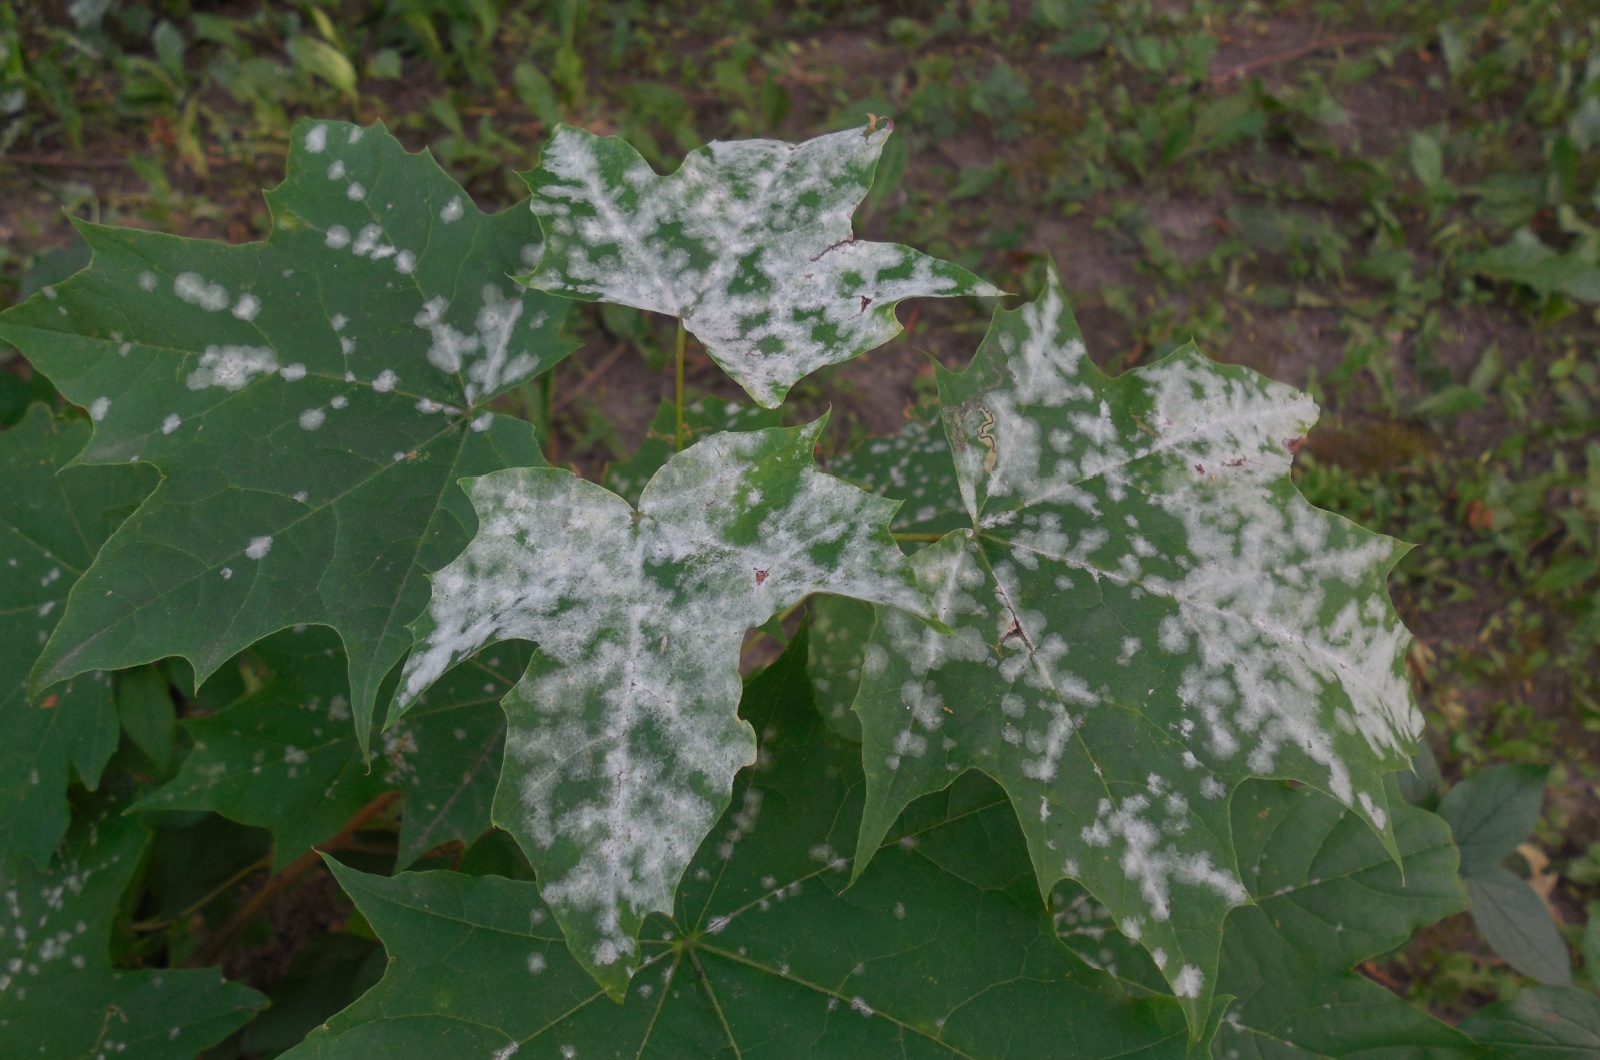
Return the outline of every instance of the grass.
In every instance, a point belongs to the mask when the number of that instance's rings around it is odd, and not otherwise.
[[[1310,389],[1325,409],[1296,466],[1300,487],[1314,502],[1416,544],[1391,581],[1396,604],[1418,637],[1410,659],[1433,750],[1447,782],[1502,761],[1555,766],[1545,817],[1532,841],[1557,877],[1548,902],[1575,933],[1600,890],[1600,357],[1600,5],[1593,3],[1196,3],[1181,12],[1138,0],[934,0],[925,3],[416,0],[205,6],[178,0],[110,6],[83,0],[51,18],[37,5],[0,5],[0,304],[79,267],[69,216],[244,241],[268,230],[259,188],[278,179],[291,118],[306,113],[385,121],[414,148],[427,144],[485,206],[512,202],[547,130],[559,120],[625,136],[660,168],[711,138],[808,135],[889,114],[898,127],[862,213],[863,230],[966,263],[1016,294],[1036,293],[1048,258],[1059,266],[1097,360],[1115,371],[1150,361],[1192,337],[1209,353]],[[587,349],[516,402],[543,428],[548,450],[590,475],[629,453],[674,382],[673,332],[667,322],[611,307],[584,312],[578,327]],[[803,411],[834,405],[833,444],[896,428],[906,403],[929,391],[925,353],[954,366],[969,356],[985,324],[973,307],[926,304],[906,309],[907,335],[858,362],[819,373],[795,390]],[[1448,1017],[1525,986],[1454,917],[1374,971]],[[0,421],[45,389],[14,361],[0,371]],[[691,389],[734,393],[692,343],[686,365]]]

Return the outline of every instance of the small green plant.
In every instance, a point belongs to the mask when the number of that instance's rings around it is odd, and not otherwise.
[[[247,902],[195,942],[185,923],[238,877],[174,883],[145,852],[153,824],[179,828],[196,809],[269,830],[274,881],[327,864],[389,956],[380,980],[336,1015],[255,1024],[294,1056],[913,1055],[973,1057],[1523,1055],[1528,1043],[1574,1057],[1600,1032],[1600,1006],[1543,947],[1552,981],[1452,1028],[1352,970],[1467,902],[1462,886],[1524,886],[1497,863],[1528,827],[1529,783],[1503,836],[1462,830],[1494,816],[1464,784],[1433,815],[1400,797],[1422,729],[1404,668],[1408,637],[1386,594],[1402,545],[1310,505],[1289,481],[1290,462],[1318,412],[1305,395],[1187,346],[1115,378],[1093,365],[1053,267],[1034,302],[998,311],[970,366],[937,374],[938,404],[821,470],[813,456],[826,419],[784,427],[762,409],[690,402],[682,383],[689,335],[764,409],[777,409],[798,379],[893,338],[901,299],[1002,294],[960,266],[851,232],[890,129],[877,123],[804,142],[714,142],[663,178],[625,141],[558,127],[520,205],[488,217],[425,155],[407,155],[381,126],[298,121],[268,241],[238,246],[84,224],[90,265],[0,316],[0,332],[89,419],[34,408],[0,439],[0,788],[10,800],[0,831],[0,1033],[19,1056],[191,1056],[252,1020],[265,999],[208,972],[261,908]],[[676,394],[648,444],[602,486],[546,464],[519,392],[573,352],[562,325],[573,298],[677,316]],[[376,815],[399,813],[398,857],[366,858],[352,837]],[[781,656],[742,681],[741,646],[752,628],[780,642]],[[1191,62],[1132,41],[1152,71]]]

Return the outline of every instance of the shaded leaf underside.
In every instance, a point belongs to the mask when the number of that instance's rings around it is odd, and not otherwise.
[[[443,564],[470,538],[474,517],[455,480],[504,467],[542,464],[531,426],[478,410],[483,401],[554,364],[570,350],[558,335],[565,302],[518,288],[506,278],[537,256],[538,231],[525,206],[486,218],[427,155],[408,155],[383,128],[301,121],[294,127],[287,180],[268,196],[275,227],[268,242],[237,246],[124,229],[82,227],[94,256],[88,269],[0,316],[0,336],[13,343],[97,424],[83,462],[156,464],[165,477],[158,489],[109,541],[84,576],[32,677],[35,689],[78,673],[183,655],[202,678],[259,638],[299,622],[336,628],[348,652],[356,730],[365,745],[379,683],[412,645],[407,625],[427,602],[426,572]]]

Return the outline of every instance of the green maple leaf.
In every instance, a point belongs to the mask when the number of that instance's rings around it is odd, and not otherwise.
[[[107,958],[107,942],[120,897],[136,872],[150,834],[135,821],[114,812],[98,812],[78,821],[48,867],[42,871],[23,864],[0,872],[0,931],[0,1038],[8,1055],[59,1058],[89,1058],[123,1055],[151,1060],[187,1060],[225,1037],[266,1006],[266,999],[247,987],[222,980],[215,969],[116,971]]]
[[[1256,781],[1242,786],[1231,801],[1234,839],[1241,869],[1255,904],[1231,912],[1224,936],[1219,991],[1238,997],[1214,1044],[1215,1056],[1291,1060],[1386,1057],[1442,1060],[1474,1056],[1473,1044],[1461,1033],[1350,968],[1402,946],[1415,931],[1465,907],[1465,898],[1456,874],[1457,854],[1447,826],[1437,817],[1392,798],[1394,838],[1404,861],[1404,873],[1360,816],[1312,788],[1291,791],[1280,784]]]
[[[159,488],[110,540],[78,585],[32,677],[33,690],[82,672],[183,655],[202,680],[239,651],[272,632],[301,622],[337,629],[348,653],[355,725],[364,746],[379,683],[412,646],[407,625],[427,602],[425,572],[445,563],[469,539],[473,523],[458,477],[542,462],[530,425],[480,410],[487,399],[553,365],[570,351],[558,334],[566,303],[509,282],[538,253],[537,227],[524,206],[486,218],[427,155],[408,155],[385,130],[330,122],[295,124],[286,182],[268,195],[275,226],[268,242],[237,246],[124,229],[81,227],[95,257],[87,269],[0,316],[0,333],[97,421],[81,463],[153,463],[165,476]]]
[[[1587,991],[1569,986],[1541,984],[1520,991],[1514,998],[1489,1005],[1465,1019],[1460,1027],[1483,1047],[1484,1060],[1586,1060],[1600,1054],[1600,1000]]]
[[[1358,815],[1311,788],[1292,790],[1272,780],[1242,784],[1230,803],[1237,855],[1254,904],[1232,910],[1224,931],[1218,994],[1234,996],[1210,1050],[1217,1060],[1462,1060],[1478,1055],[1466,1036],[1351,968],[1401,946],[1416,930],[1465,907],[1450,831],[1438,817],[1395,800],[1394,836],[1404,859],[1404,873]],[[1063,940],[1090,963],[1114,973],[1131,991],[1165,992],[1167,984],[1143,948],[1122,936],[1107,910],[1080,889],[1065,884],[1058,893],[1057,923]]]
[[[917,804],[861,879],[849,888],[848,852],[854,845],[862,782],[858,749],[828,732],[815,712],[804,673],[803,633],[784,657],[751,683],[744,696],[745,719],[762,733],[761,763],[741,777],[732,806],[697,855],[669,917],[655,917],[641,942],[645,956],[620,1008],[608,1003],[551,925],[533,884],[436,872],[381,878],[331,864],[342,885],[385,942],[391,961],[383,982],[288,1054],[293,1060],[440,1055],[491,1057],[958,1057],[1165,1058],[1185,1055],[1184,1017],[1171,998],[1133,999],[1055,940],[1036,890],[1013,814],[993,785],[971,784]]]
[[[66,793],[69,765],[86,785],[94,788],[119,739],[119,724],[107,673],[93,672],[50,688],[33,704],[26,694],[27,675],[63,612],[70,589],[89,566],[100,544],[156,483],[148,468],[74,468],[58,475],[90,438],[88,423],[55,421],[43,406],[34,405],[16,427],[0,434],[0,585],[0,707],[0,873],[25,857],[42,867],[70,824]]]
[[[922,583],[955,636],[943,636],[910,617],[881,608],[855,705],[863,726],[868,793],[862,850],[869,852],[905,805],[971,767],[999,779],[1017,807],[1043,891],[1062,878],[1078,879],[1157,959],[1198,1034],[1213,1001],[1224,918],[1250,899],[1235,867],[1226,796],[1248,776],[1280,776],[1313,784],[1352,804],[1394,849],[1382,775],[1406,765],[1421,725],[1402,668],[1407,635],[1390,606],[1384,582],[1401,546],[1309,505],[1289,482],[1290,448],[1315,419],[1313,403],[1245,369],[1212,364],[1190,346],[1149,367],[1109,380],[1088,360],[1053,269],[1041,299],[1016,311],[1000,311],[970,368],[938,379],[969,526],[912,557]]]
[[[1002,292],[959,267],[898,245],[855,240],[850,215],[872,185],[874,168],[891,129],[854,129],[818,137],[798,145],[764,140],[717,142],[690,153],[672,176],[660,177],[628,142],[562,126],[542,151],[540,167],[524,175],[546,240],[543,257],[522,282],[574,298],[611,302],[676,316],[704,345],[708,354],[762,406],[776,407],[796,380],[825,365],[839,363],[890,340],[900,329],[893,307],[903,298],[924,296],[997,295]]]
[[[489,813],[503,749],[505,722],[497,703],[525,668],[528,652],[513,643],[454,668],[400,724],[383,731],[380,752],[369,763],[349,725],[349,686],[345,659],[332,632],[314,627],[297,632],[284,631],[258,644],[253,651],[274,675],[266,684],[212,716],[183,723],[196,743],[175,777],[134,805],[133,810],[212,810],[239,822],[267,828],[273,833],[276,869],[338,832],[355,812],[385,791],[400,789],[404,794],[398,865],[404,867],[438,844],[455,839],[470,843],[490,827]]]
[[[432,602],[417,626],[417,647],[404,669],[396,706],[408,704],[451,665],[497,639],[527,639],[540,647],[524,678],[502,702],[509,721],[507,752],[492,818],[521,844],[574,951],[611,993],[621,996],[638,955],[635,937],[646,914],[670,910],[675,883],[727,800],[735,772],[755,760],[755,734],[737,717],[739,652],[745,632],[820,589],[920,610],[927,607],[886,527],[894,505],[816,471],[811,454],[823,420],[802,427],[710,435],[672,458],[649,482],[636,509],[614,494],[561,470],[507,470],[473,480],[468,487],[481,527],[461,557],[435,575]]]

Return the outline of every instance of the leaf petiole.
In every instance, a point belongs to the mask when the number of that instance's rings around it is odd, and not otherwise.
[[[686,332],[683,322],[679,319],[675,343],[675,448],[680,451],[684,448],[687,438],[684,414],[685,407],[684,390],[684,379]]]

